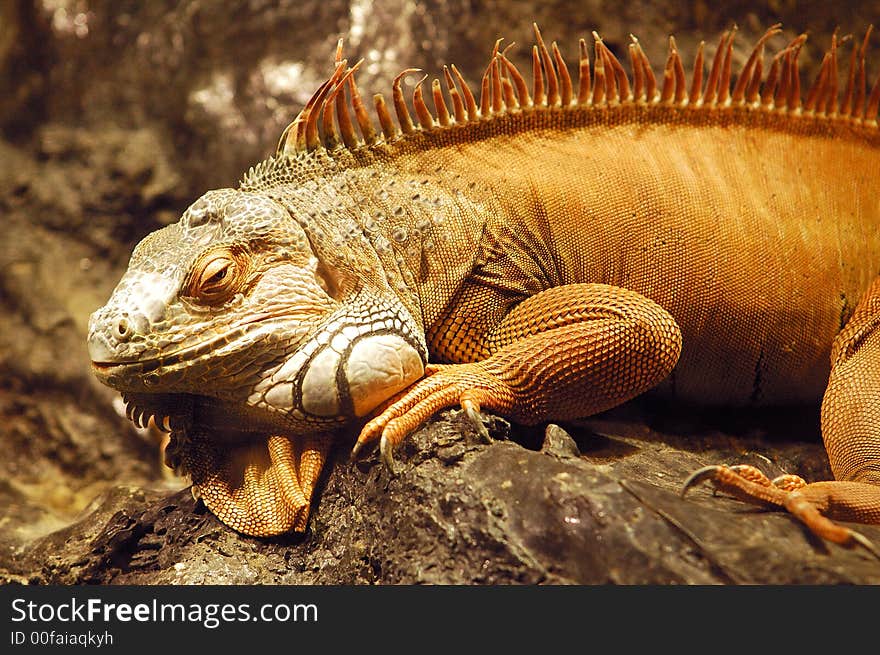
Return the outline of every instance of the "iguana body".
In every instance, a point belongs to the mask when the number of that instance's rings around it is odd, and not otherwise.
[[[578,84],[573,86],[561,56],[538,40],[530,85],[496,48],[477,105],[463,81],[446,71],[448,106],[439,82],[433,85],[434,111],[429,110],[417,86],[411,114],[395,81],[396,128],[381,97],[377,98],[378,136],[343,60],[284,135],[275,157],[251,170],[238,189],[208,192],[175,224],[146,237],[109,303],[92,317],[89,344],[98,377],[124,392],[134,419],[162,418],[172,433],[171,460],[189,472],[206,503],[223,521],[241,532],[261,535],[305,529],[310,499],[333,434],[352,421],[382,411],[364,426],[356,447],[381,436],[383,454],[437,410],[460,404],[473,414],[483,407],[527,424],[585,416],[613,407],[653,387],[676,398],[742,406],[823,399],[822,428],[837,482],[810,485],[788,478],[777,487],[751,469],[714,468],[707,473],[732,492],[785,505],[823,535],[845,542],[855,534],[815,516],[815,507],[839,518],[880,523],[880,197],[878,193],[880,84],[867,91],[864,67],[867,39],[853,50],[849,75],[838,89],[835,43],[813,88],[801,99],[796,63],[802,37],[781,52],[765,77],[761,67],[763,43],[779,31],[769,30],[736,80],[730,74],[732,35],[725,35],[704,84],[701,49],[689,84],[673,43],[661,86],[636,43],[631,48],[632,78],[598,39],[592,71],[582,41]]]

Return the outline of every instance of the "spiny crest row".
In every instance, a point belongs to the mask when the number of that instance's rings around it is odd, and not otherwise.
[[[706,107],[751,106],[772,111],[847,119],[876,127],[880,97],[880,75],[868,95],[866,91],[866,54],[873,25],[868,28],[862,42],[853,41],[843,98],[839,101],[838,47],[847,39],[834,34],[817,76],[804,99],[801,94],[798,57],[807,35],[801,34],[774,56],[765,78],[763,72],[765,43],[782,32],[778,23],[769,28],[757,42],[731,89],[731,63],[736,27],[722,35],[704,84],[704,42],[697,48],[690,84],[674,40],[671,36],[662,81],[659,85],[647,56],[635,36],[628,47],[632,76],[595,33],[592,72],[585,39],[579,41],[578,83],[576,92],[569,70],[555,41],[548,49],[536,24],[531,85],[500,48],[501,40],[496,41],[490,62],[481,80],[479,103],[455,65],[443,67],[443,77],[452,108],[450,112],[439,78],[432,81],[433,112],[428,108],[422,88],[425,76],[416,84],[412,97],[415,121],[409,109],[400,84],[404,76],[420,69],[405,69],[392,83],[392,102],[399,125],[394,124],[383,94],[373,96],[381,136],[369,116],[354,78],[362,60],[350,68],[342,57],[342,40],[337,47],[334,73],[316,92],[293,122],[283,132],[275,154],[279,156],[343,146],[349,150],[383,141],[390,142],[422,130],[470,123],[528,108],[599,106],[632,103]]]

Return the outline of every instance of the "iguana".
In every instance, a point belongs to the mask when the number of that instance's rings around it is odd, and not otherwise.
[[[91,316],[88,345],[96,377],[124,394],[130,417],[142,426],[151,418],[171,435],[166,461],[192,476],[195,491],[222,522],[242,533],[262,536],[306,529],[312,494],[331,445],[348,426],[362,427],[353,452],[378,439],[385,461],[405,435],[443,408],[460,406],[478,423],[483,409],[525,424],[574,419],[610,409],[651,389],[679,400],[748,406],[821,400],[821,428],[836,481],[809,483],[790,475],[772,482],[755,468],[714,466],[697,472],[687,484],[706,479],[746,500],[783,506],[822,536],[842,544],[867,543],[859,533],[833,520],[880,523],[880,136],[877,123],[880,83],[866,84],[867,34],[853,42],[846,74],[837,72],[844,41],[834,36],[815,83],[802,94],[797,57],[807,36],[798,37],[765,63],[764,46],[781,32],[777,24],[762,35],[738,75],[731,74],[735,29],[723,33],[710,65],[700,43],[689,80],[673,38],[660,81],[636,38],[628,47],[629,73],[596,33],[593,54],[581,38],[577,68],[572,74],[555,42],[548,48],[536,27],[529,80],[496,44],[476,96],[454,65],[406,99],[399,74],[392,86],[392,103],[376,94],[371,119],[355,82],[355,71],[337,50],[335,69],[280,138],[275,155],[247,171],[237,188],[208,191],[178,221],[143,238],[108,303]]]

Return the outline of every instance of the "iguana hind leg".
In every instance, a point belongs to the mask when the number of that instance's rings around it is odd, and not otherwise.
[[[877,279],[863,297],[852,316],[833,344],[831,358],[831,372],[822,405],[821,419],[822,433],[835,481],[825,481],[788,488],[781,484],[767,486],[748,474],[744,475],[734,467],[708,467],[694,474],[685,485],[685,490],[700,480],[711,479],[717,488],[744,500],[783,507],[801,519],[813,533],[840,544],[866,543],[863,537],[849,528],[835,524],[835,520],[880,525],[880,279]]]
[[[429,367],[430,374],[418,381],[362,429],[355,451],[363,444],[381,437],[383,455],[390,456],[390,449],[426,419],[443,408],[460,405],[472,412],[486,408],[524,424],[586,416],[608,409],[634,397],[661,382],[675,366],[681,350],[681,333],[673,317],[656,303],[635,292],[602,284],[573,284],[553,288],[529,297],[515,307],[485,334],[470,338],[482,340],[463,350],[492,353],[479,361]]]

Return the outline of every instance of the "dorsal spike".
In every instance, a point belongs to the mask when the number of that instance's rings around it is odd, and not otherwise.
[[[341,38],[337,47],[336,58],[336,67],[333,74],[315,102],[306,121],[305,132],[306,149],[311,150],[317,149],[323,143],[326,148],[326,139],[322,142],[318,129],[318,121],[322,116],[328,104],[332,104],[332,99],[344,83],[348,75],[347,60],[340,58]],[[338,142],[331,138],[330,144],[335,147]]]
[[[827,81],[830,57],[830,53],[826,53],[823,59],[816,79],[808,91],[804,106],[804,111],[821,113],[820,104],[821,98],[827,87]]]
[[[343,143],[347,149],[353,150],[359,146],[357,135],[348,110],[348,104],[344,90],[350,75],[354,73],[355,68],[352,68],[347,71],[345,76],[333,91],[332,96],[335,101],[336,115],[338,130]]]
[[[452,123],[448,109],[443,96],[440,80],[435,78],[432,82],[432,93],[438,124],[443,127],[449,127]]]
[[[673,67],[674,71],[675,87],[674,103],[681,106],[685,101],[687,92],[686,85],[686,78],[682,60],[678,52],[674,37],[670,36],[670,47],[674,56]]]
[[[715,104],[721,71],[727,41],[730,31],[725,31],[721,37],[712,61],[706,87],[703,98],[703,103],[709,105]]]
[[[642,66],[645,78],[645,88],[646,100],[649,102],[655,102],[658,96],[656,78],[653,71],[653,67],[650,62],[646,54],[639,44],[638,47],[638,53],[642,61]]]
[[[831,80],[830,81],[831,69],[831,55],[830,51],[826,51],[821,62],[819,73],[816,80],[808,93],[808,100],[813,99],[811,108],[816,114],[821,115],[825,113],[827,96],[828,96]]]
[[[590,65],[587,45],[585,39],[581,38],[579,41],[579,74],[578,97],[577,101],[579,105],[586,105],[591,99],[591,84]]]
[[[509,109],[518,109],[519,105],[516,93],[512,83],[508,77],[502,74],[501,79],[501,83],[504,101],[505,106]]]
[[[467,117],[469,121],[474,121],[478,120],[479,114],[475,99],[469,87],[454,63],[450,68],[457,83],[461,90],[467,112]]]
[[[310,150],[308,135],[309,131],[309,124],[323,102],[327,94],[328,90],[332,88],[335,83],[332,78],[319,87],[317,94],[313,96],[303,109],[295,120],[290,134],[293,139],[293,150],[296,152],[302,152]],[[344,64],[339,67],[339,69],[344,69]],[[317,143],[312,146],[316,147]]]
[[[604,57],[602,51],[602,45],[596,33],[594,31],[594,60],[592,105],[600,105],[605,101],[606,89],[606,75]]]
[[[668,104],[672,102],[675,84],[674,63],[674,59],[676,55],[674,48],[674,41],[670,39],[668,56],[664,68],[663,81],[659,103],[664,104]]]
[[[571,78],[566,64],[555,40],[552,44],[552,51],[558,74],[560,83],[560,102],[563,107],[567,107],[571,105],[573,96],[573,88]]]
[[[521,107],[529,107],[533,104],[529,93],[527,83],[515,65],[502,54],[502,60],[507,69],[509,75],[512,80],[518,96],[518,102]]]
[[[482,117],[488,117],[491,112],[491,79],[492,61],[486,69],[481,80],[480,103],[480,113]]]
[[[847,82],[844,93],[844,98],[842,103],[840,112],[842,116],[848,117],[852,116],[853,105],[857,65],[858,44],[854,40],[848,68]]]
[[[288,146],[290,138],[290,134],[296,129],[297,122],[299,121],[299,116],[290,123],[283,130],[276,148],[275,156],[280,157],[288,151]]]
[[[509,50],[513,47],[514,43],[511,43],[495,57],[500,81],[503,104],[507,109],[519,109],[519,104],[516,91],[510,78],[510,73],[507,64],[508,61],[506,55]]]
[[[423,98],[422,85],[427,78],[426,74],[416,83],[413,94],[413,107],[422,129],[426,130],[430,130],[435,126],[434,119],[427,106]]]
[[[340,139],[336,129],[334,120],[335,100],[335,95],[339,87],[337,87],[330,95],[324,103],[321,114],[322,120],[323,143],[327,150],[334,150],[340,143]]]
[[[406,103],[401,85],[402,78],[409,74],[421,72],[421,69],[410,68],[404,70],[395,77],[392,84],[392,99],[400,127],[403,134],[411,134],[416,131]]]
[[[490,65],[491,71],[491,76],[490,74],[492,93],[492,109],[493,113],[502,113],[505,108],[502,86],[499,55],[495,54]]]
[[[347,78],[344,76],[336,81],[337,73],[334,73],[334,84],[323,103],[321,114],[324,147],[329,150],[335,149],[341,143],[339,134],[334,119],[336,108],[336,101],[337,97],[341,92],[344,98],[344,85]],[[337,61],[337,71],[346,70],[345,60]]]
[[[337,72],[344,69],[345,73],[335,84],[324,103],[322,114],[322,126],[324,130],[324,145],[329,151],[338,147],[341,141],[350,151],[357,147],[357,140],[347,108],[344,89],[347,81],[356,68],[346,69],[346,60],[341,58],[342,48],[342,38],[337,43],[335,57]],[[333,122],[333,111],[335,107],[336,127]],[[334,78],[338,75],[334,73]]]
[[[630,62],[633,73],[633,95],[635,100],[639,102],[643,101],[645,92],[644,75],[641,58],[639,56],[637,50],[637,42],[634,36],[630,35],[634,42],[628,45],[628,49],[630,57]]]
[[[723,105],[728,102],[730,95],[730,86],[732,75],[732,60],[733,44],[738,28],[735,24],[730,32],[725,51],[724,59],[722,66],[719,84],[718,97],[718,103]]]
[[[782,62],[780,74],[780,82],[774,100],[776,107],[780,109],[787,107],[787,102],[789,90],[791,83],[792,68],[791,64],[792,54],[792,50],[788,49],[785,53]]]
[[[755,45],[747,61],[740,72],[731,99],[733,104],[740,104],[745,100],[747,91],[753,80],[752,79],[763,53],[764,46],[767,41],[777,34],[781,33],[781,24],[777,23],[768,28]],[[758,75],[760,79],[760,71]]]
[[[443,66],[444,77],[453,106],[453,112],[454,118],[457,123],[464,123],[467,119],[463,102],[459,93],[448,66]]]
[[[761,104],[765,107],[771,107],[773,103],[779,80],[779,75],[781,64],[780,64],[785,52],[784,50],[774,55],[768,75],[761,94]]]
[[[373,96],[375,110],[386,142],[390,142],[398,138],[400,133],[393,122],[385,101],[384,97],[380,92]]]
[[[614,94],[621,101],[631,100],[632,96],[629,79],[624,68],[620,62],[608,47],[603,44],[603,52],[606,58],[606,64],[613,72],[613,76],[615,83]]]
[[[488,100],[489,112],[484,112],[485,115],[502,113],[504,109],[500,71],[500,67],[497,60],[500,52],[500,48],[503,38],[499,38],[495,42],[487,69],[489,85],[488,90]]]
[[[794,113],[800,109],[801,97],[800,75],[798,65],[798,58],[802,47],[799,45],[792,51],[790,65],[790,81],[788,95],[786,102],[787,110]]]
[[[836,29],[832,36],[830,52],[831,56],[828,96],[826,100],[825,113],[832,116],[836,115],[839,107],[838,103],[839,85],[839,73],[837,52],[838,36]]]
[[[292,140],[293,152],[302,152],[308,150],[306,135],[308,121],[313,109],[307,104],[294,121],[292,127],[289,137]],[[330,86],[326,81],[318,90],[326,93],[326,89]]]
[[[364,141],[367,145],[373,145],[377,140],[377,136],[375,128],[363,102],[355,80],[355,74],[354,74],[363,61],[363,58],[353,66],[348,81],[349,92],[357,124],[362,137]]]
[[[537,46],[533,46],[532,51],[533,79],[533,101],[535,106],[544,106],[546,101],[543,78],[542,66],[539,52]]]
[[[759,54],[755,62],[750,81],[746,89],[745,100],[747,104],[753,105],[759,101],[760,97],[760,89],[763,76],[763,68],[764,46],[762,46]]]
[[[865,66],[868,45],[871,34],[873,30],[873,25],[868,26],[859,54],[859,69],[857,74],[856,91],[854,106],[854,116],[857,118],[862,118],[864,114],[866,90],[867,89],[866,78],[866,64]]]
[[[556,106],[559,102],[559,83],[550,54],[544,42],[537,24],[533,22],[533,29],[538,48],[543,65],[547,83],[547,102],[548,106]]]
[[[620,98],[619,89],[617,79],[617,74],[612,61],[613,56],[601,40],[598,43],[603,63],[605,86],[605,96],[606,102],[611,103],[619,102]],[[594,36],[598,37],[598,35],[594,33]]]
[[[787,109],[792,88],[795,84],[796,67],[795,60],[806,38],[806,35],[802,35],[797,38],[783,51],[781,60],[779,82],[774,99],[775,106],[780,109]]]
[[[332,81],[329,81],[320,87],[321,94],[314,105],[309,108],[308,112],[304,112],[303,120],[301,124],[304,139],[302,144],[297,138],[297,148],[309,151],[314,150],[322,145],[317,125],[321,113],[320,108],[323,106],[324,98],[332,85]]]
[[[704,50],[705,42],[701,41],[698,47],[694,62],[690,92],[688,100],[690,105],[696,105],[702,100],[702,88],[704,68]]]
[[[779,84],[775,95],[774,102],[777,108],[782,109],[796,108],[800,101],[800,86],[797,65],[797,59],[803,45],[807,38],[806,34],[801,34],[786,47],[782,53]],[[793,94],[797,93],[797,102],[794,102]]]

